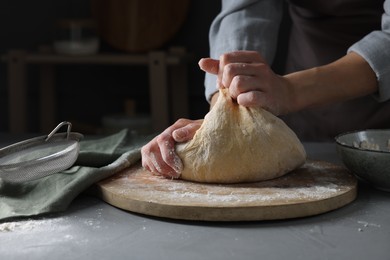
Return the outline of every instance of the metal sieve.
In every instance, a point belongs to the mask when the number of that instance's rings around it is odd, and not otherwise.
[[[79,153],[79,142],[83,135],[79,133],[71,132],[72,123],[64,121],[58,124],[50,134],[46,136],[42,136],[22,141],[0,149],[0,179],[12,182],[25,182],[35,180],[67,169],[73,165],[77,158]],[[67,124],[67,131],[63,133],[57,133],[57,131]]]

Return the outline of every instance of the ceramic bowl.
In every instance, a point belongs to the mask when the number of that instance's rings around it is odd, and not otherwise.
[[[342,161],[347,168],[359,178],[369,183],[380,190],[390,191],[390,130],[365,130],[363,131],[359,131],[342,134],[336,137],[337,151]]]

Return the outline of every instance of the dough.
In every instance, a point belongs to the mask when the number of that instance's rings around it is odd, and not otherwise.
[[[219,98],[214,106],[205,117],[202,125],[196,133],[193,139],[186,143],[176,145],[176,151],[183,162],[184,168],[181,174],[181,179],[199,182],[218,183],[235,183],[260,181],[279,177],[300,166],[305,162],[306,154],[303,146],[293,131],[280,119],[262,108],[247,108],[239,105],[230,98],[225,88],[219,92]]]

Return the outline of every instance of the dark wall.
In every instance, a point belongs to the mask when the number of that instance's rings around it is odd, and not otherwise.
[[[73,120],[94,127],[99,127],[102,117],[106,115],[122,113],[124,100],[129,99],[137,100],[137,113],[149,113],[147,69],[142,67],[100,66],[81,66],[69,65],[67,66],[59,66],[57,70],[57,84],[56,88],[58,101],[57,115],[59,120]],[[33,1],[21,0],[2,0],[0,4],[0,32],[2,36],[0,42],[0,55],[11,49],[24,49],[32,51],[36,51],[39,45],[51,43],[56,21],[61,18],[78,17],[90,17],[89,0],[37,0]],[[189,84],[190,118],[196,119],[204,116],[208,109],[208,105],[203,96],[204,90],[203,86],[204,74],[198,69],[197,62],[200,58],[208,56],[208,31],[211,21],[220,9],[220,1],[192,0],[187,19],[181,29],[173,39],[161,48],[165,49],[171,46],[184,46],[190,52],[194,54],[194,62],[189,65]],[[39,131],[39,110],[37,69],[30,65],[28,72],[28,108],[29,112],[28,125],[29,131],[34,132]],[[0,63],[0,132],[8,131],[7,71],[4,63]],[[101,51],[108,51],[119,52],[102,42]]]

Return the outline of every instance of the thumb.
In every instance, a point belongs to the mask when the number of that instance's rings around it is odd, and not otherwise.
[[[191,140],[194,136],[197,131],[201,126],[203,121],[203,119],[199,119],[201,120],[196,120],[189,124],[173,131],[172,135],[173,139],[177,142],[185,142]]]
[[[210,58],[202,58],[198,63],[201,69],[206,72],[217,75],[219,70],[219,60],[217,60]]]

